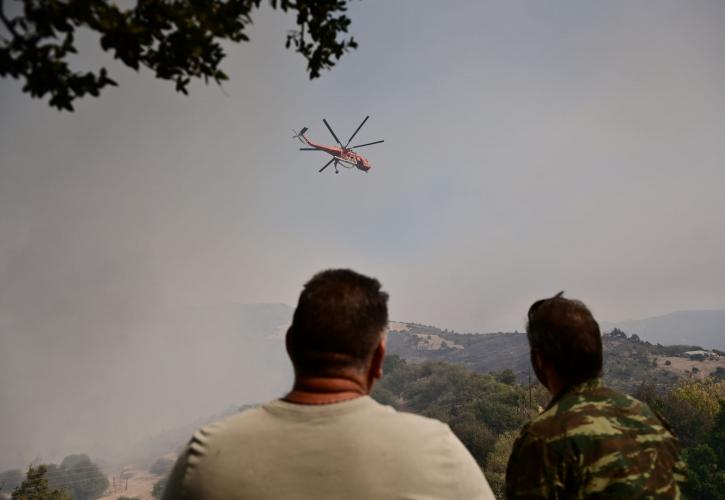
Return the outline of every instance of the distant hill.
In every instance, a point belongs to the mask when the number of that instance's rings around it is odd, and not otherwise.
[[[497,372],[508,369],[514,372],[519,382],[526,383],[529,377],[536,379],[530,364],[527,339],[524,333],[460,334],[430,326],[411,323],[391,323],[387,351],[411,362],[440,361],[458,364],[480,373]],[[704,376],[714,374],[716,370],[725,371],[725,358],[713,353],[716,360],[693,358],[684,353],[701,349],[698,345],[658,345],[642,340],[636,335],[630,335],[616,330],[613,335],[603,335],[604,359],[604,376],[609,384],[627,392],[632,392],[644,382],[655,386],[664,387],[674,384],[679,376],[688,373]]]
[[[608,331],[614,328],[618,328],[630,334],[636,334],[641,338],[654,343],[667,344],[689,344],[700,345],[709,349],[725,350],[725,310],[703,310],[699,311],[679,311],[660,316],[637,320],[630,320],[613,323],[609,322],[602,322],[602,329]]]

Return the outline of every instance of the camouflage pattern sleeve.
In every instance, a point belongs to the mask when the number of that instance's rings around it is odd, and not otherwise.
[[[566,497],[564,476],[567,468],[563,457],[556,455],[556,451],[547,445],[546,441],[530,432],[526,425],[514,444],[507,467],[506,476],[506,499],[553,499]]]

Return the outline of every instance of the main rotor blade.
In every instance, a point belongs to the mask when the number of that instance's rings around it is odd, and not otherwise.
[[[354,146],[347,149],[354,149],[362,147],[376,144],[384,142],[384,140],[380,140],[378,141],[372,142]]]
[[[333,158],[325,164],[318,172],[321,172],[326,168],[334,161],[335,161],[335,158]]]
[[[325,119],[323,117],[323,121],[326,126],[338,144],[339,145],[342,147],[344,147],[338,138],[335,134],[331,127]]]
[[[306,147],[301,147],[303,148],[298,148],[302,151],[316,151],[320,150],[318,148]]]
[[[355,136],[363,126],[369,118],[369,115],[364,118],[364,119],[355,131],[347,142],[345,146],[346,147],[347,147]]]

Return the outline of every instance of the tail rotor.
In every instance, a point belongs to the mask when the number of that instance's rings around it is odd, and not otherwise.
[[[298,132],[297,132],[293,129],[294,136],[293,134],[292,138],[296,138],[300,140],[300,142],[305,143],[305,139],[304,135],[305,133],[308,129],[307,127],[303,127],[298,134]]]

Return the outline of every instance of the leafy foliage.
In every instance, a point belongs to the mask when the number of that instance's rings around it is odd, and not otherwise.
[[[721,400],[725,399],[725,381],[719,381],[713,378],[703,380],[688,378],[680,381],[677,386],[665,394],[653,404],[664,415],[671,424],[676,434],[685,446],[693,446],[706,440],[715,427],[716,419],[721,408]]]
[[[133,8],[123,9],[110,0],[15,0],[23,6],[23,15],[9,17],[4,8],[4,0],[0,0],[0,21],[7,32],[5,37],[0,32],[0,75],[26,80],[22,90],[34,97],[50,96],[50,105],[60,110],[73,111],[72,101],[88,94],[97,97],[107,85],[116,85],[102,66],[98,71],[82,73],[72,70],[68,64],[69,55],[76,53],[75,34],[77,29],[86,28],[99,34],[101,47],[126,65],[137,70],[142,66],[152,70],[157,78],[174,81],[177,91],[185,94],[192,77],[219,83],[229,78],[219,66],[225,55],[221,41],[241,42],[250,40],[244,31],[251,22],[251,12],[262,4],[262,0],[140,0]],[[286,48],[292,47],[306,58],[310,78],[320,77],[320,70],[331,68],[347,50],[358,47],[353,37],[338,39],[338,35],[346,33],[351,21],[345,14],[349,0],[269,0],[272,8],[296,12],[296,28],[287,33]]]
[[[395,355],[390,355],[386,360],[384,368],[385,375],[372,393],[380,403],[389,404],[402,411],[408,411],[435,418],[447,422],[484,470],[492,488],[497,495],[503,497],[505,482],[505,471],[512,446],[520,428],[548,403],[549,395],[538,383],[529,391],[527,387],[513,383],[510,369],[481,375],[462,366],[438,362],[410,363]],[[689,470],[689,481],[685,487],[688,498],[725,499],[725,381],[714,378],[701,379],[690,377],[681,379],[674,385],[660,384],[657,379],[640,378],[634,396],[647,403],[665,419],[686,448],[684,454]],[[627,350],[636,360],[638,351],[629,350],[635,342],[625,338]],[[639,341],[643,348],[648,348],[646,343]],[[636,376],[649,373],[645,369]]]
[[[514,431],[510,431],[502,434],[494,445],[492,452],[488,456],[485,468],[487,480],[497,498],[505,498],[505,475],[509,457],[513,448],[514,443],[518,433]]]
[[[679,381],[677,385],[663,393],[658,393],[654,386],[643,384],[635,395],[646,402],[655,410],[663,416],[672,427],[673,431],[685,447],[684,456],[688,466],[688,481],[685,487],[685,492],[689,498],[707,499],[725,499],[725,382],[712,377],[707,379],[686,378]]]
[[[76,500],[83,500],[95,498],[101,495],[109,487],[109,482],[106,477],[91,460],[87,455],[83,454],[68,455],[64,458],[59,467],[49,466],[49,475],[53,474],[49,481],[50,486],[64,487],[72,496]]]
[[[409,363],[392,354],[386,359],[384,370],[386,374],[374,390],[373,395],[380,402],[391,405],[400,410],[407,411],[438,419],[448,423],[453,431],[465,445],[480,465],[484,466],[503,434],[515,432],[536,413],[529,405],[536,407],[546,403],[547,396],[541,387],[532,390],[531,399],[526,388],[519,385],[502,382],[498,379],[510,380],[510,373],[481,374],[470,371],[464,367],[440,362]]]
[[[71,496],[64,491],[57,489],[51,489],[46,476],[48,469],[45,465],[40,465],[36,467],[29,467],[25,480],[12,492],[12,498],[18,500],[71,500]]]
[[[719,404],[719,410],[714,422],[713,428],[709,437],[709,445],[716,455],[718,464],[720,464],[721,469],[725,470],[725,399],[720,399]]]
[[[720,500],[725,499],[725,464],[718,463],[716,455],[710,446],[705,444],[701,444],[685,450],[684,456],[688,466],[688,481],[685,487],[685,492],[688,498],[695,498],[703,500]]]

